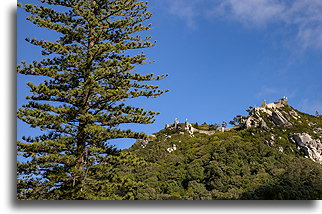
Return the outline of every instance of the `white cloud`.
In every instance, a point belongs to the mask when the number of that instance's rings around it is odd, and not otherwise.
[[[223,10],[222,12],[227,16],[245,24],[249,25],[258,26],[262,26],[270,23],[274,21],[279,19],[284,9],[284,6],[280,4],[273,0],[222,0],[219,7]]]
[[[317,100],[311,100],[306,98],[301,100],[300,101],[297,106],[299,110],[313,115],[317,112],[316,111],[320,114],[321,114],[321,101]]]
[[[196,19],[198,11],[194,6],[196,2],[196,1],[193,0],[188,2],[184,0],[172,0],[168,1],[168,8],[169,12],[173,15],[175,15],[185,20],[188,26],[189,27],[194,29],[196,26],[195,17]]]
[[[297,26],[296,39],[298,43],[303,49],[312,48],[321,48],[321,0],[296,0],[289,10],[286,10],[284,19],[285,23],[293,26]]]
[[[289,98],[293,98],[295,97],[297,93],[296,90],[290,90],[285,88],[277,87],[262,86],[258,91],[255,96],[256,96],[256,98],[266,99],[270,99],[272,100],[281,98],[285,96]]]
[[[289,46],[296,46],[302,49],[306,49],[310,48],[321,49],[321,0],[234,0],[167,0],[168,10],[170,14],[175,15],[186,21],[188,27],[193,28],[198,27],[198,18],[219,18],[239,22],[248,27],[259,28],[264,28],[272,24],[275,24],[286,33],[288,37],[285,41],[287,41]]]
[[[321,0],[296,0],[290,1],[268,0],[220,0],[221,13],[225,14],[225,18],[233,19],[248,26],[259,27],[265,27],[272,23],[281,24],[282,27],[287,29],[293,33],[291,40],[289,41],[293,47],[294,43],[302,49],[313,48],[321,48]],[[218,11],[218,7],[215,5],[214,11]]]
[[[279,90],[276,88],[267,87],[263,87],[257,92],[256,97],[265,98],[267,98],[269,96],[275,95],[279,93]]]

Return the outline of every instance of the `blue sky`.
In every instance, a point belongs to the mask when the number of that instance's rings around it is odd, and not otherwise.
[[[186,118],[191,122],[209,123],[229,121],[238,114],[246,114],[246,110],[249,106],[260,105],[264,98],[268,102],[273,102],[284,96],[288,97],[290,105],[304,112],[314,114],[316,110],[321,113],[321,0],[295,0],[289,1],[267,0],[164,0],[160,1],[150,1],[150,6],[153,16],[150,20],[154,27],[148,33],[158,44],[154,47],[144,51],[154,63],[135,68],[137,72],[150,72],[158,74],[168,73],[170,77],[156,83],[162,88],[171,90],[157,99],[146,99],[141,98],[131,101],[132,104],[144,107],[161,113],[154,124],[146,125],[131,125],[130,127],[138,131],[144,131],[150,134],[164,128],[165,123],[172,123],[175,118],[185,122]],[[35,28],[24,20],[25,15],[20,9],[18,19],[18,63],[22,60],[31,60],[40,56],[39,49],[33,47],[24,41],[25,37],[32,37],[54,39],[56,35],[48,31]],[[18,107],[25,102],[24,98],[29,92],[24,83],[31,80],[18,74]],[[31,135],[39,133],[18,121],[18,138],[24,135]],[[115,141],[119,148],[126,148],[134,141]]]

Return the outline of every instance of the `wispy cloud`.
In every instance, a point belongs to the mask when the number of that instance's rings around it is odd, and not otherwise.
[[[256,97],[260,97],[260,98],[275,95],[279,93],[279,90],[277,88],[267,87],[263,87],[257,92]]]
[[[218,13],[222,15],[226,18],[233,19],[246,25],[254,26],[259,27],[264,26],[275,21],[279,19],[284,9],[284,6],[280,4],[273,0],[220,0],[218,6],[216,4],[213,10],[214,13]]]
[[[310,48],[321,48],[321,0],[296,0],[291,6],[289,10],[285,10],[285,15],[284,19],[285,23],[290,25],[297,26],[296,39],[298,43],[301,47],[305,49]]]
[[[292,98],[296,96],[296,90],[291,90],[291,91],[285,88],[278,87],[262,86],[258,91],[255,96],[257,97],[255,98],[268,99],[272,99],[272,100],[281,98],[285,96],[289,98]]]
[[[195,6],[197,2],[198,1],[192,0],[193,1],[179,0],[169,0],[171,1],[167,1],[169,13],[173,15],[175,15],[184,20],[185,20],[189,28],[190,28],[194,29],[196,26],[196,18],[199,14],[199,10],[196,10]]]
[[[306,98],[301,100],[300,101],[297,106],[299,110],[300,110],[307,113],[311,114],[315,114],[317,111],[320,115],[321,113],[321,100],[311,100]]]
[[[243,24],[244,26],[256,28],[264,28],[272,24],[276,24],[283,30],[287,32],[288,37],[288,41],[303,49],[313,48],[316,49],[321,49],[321,0],[287,0],[283,1],[277,0],[166,0],[169,13],[178,17],[186,21],[188,27],[193,28],[198,28],[198,18],[220,18],[226,20],[235,21]]]

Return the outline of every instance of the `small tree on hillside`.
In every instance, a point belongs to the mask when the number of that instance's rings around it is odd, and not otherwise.
[[[237,116],[233,118],[233,120],[229,122],[229,124],[234,126],[239,125],[241,124],[242,120],[242,116],[241,115],[237,115]]]
[[[147,64],[146,55],[137,51],[155,45],[149,41],[151,37],[141,37],[139,33],[150,29],[151,25],[143,23],[150,18],[151,14],[147,9],[147,3],[135,0],[39,0],[39,5],[27,4],[19,6],[31,15],[27,19],[39,27],[46,28],[60,33],[61,37],[54,42],[38,39],[25,39],[31,44],[42,48],[43,59],[31,63],[23,62],[18,67],[18,74],[46,77],[44,81],[38,85],[28,82],[32,94],[26,98],[30,101],[18,110],[17,114],[18,118],[31,126],[40,128],[45,134],[37,137],[24,137],[17,145],[19,155],[25,157],[25,161],[18,162],[18,199],[123,199],[108,196],[111,189],[105,181],[120,182],[120,187],[125,188],[125,180],[115,178],[110,164],[117,163],[117,158],[109,161],[109,156],[114,150],[107,145],[108,140],[119,138],[143,138],[145,134],[119,128],[119,124],[133,123],[146,124],[153,123],[156,112],[148,111],[138,107],[126,105],[126,100],[138,97],[156,97],[165,92],[154,85],[147,84],[144,82],[163,79],[163,75],[133,73],[135,66]],[[129,164],[137,164],[136,160],[131,159]],[[113,190],[123,193],[120,189],[116,190],[114,185]]]
[[[223,121],[221,125],[221,127],[226,128],[227,126],[227,122]]]

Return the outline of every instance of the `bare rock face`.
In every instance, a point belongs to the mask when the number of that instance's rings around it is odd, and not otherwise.
[[[249,117],[241,121],[241,127],[244,128],[255,127],[259,127],[266,131],[270,130],[270,129],[269,125],[282,126],[289,127],[293,125],[290,121],[290,117],[297,118],[298,116],[296,112],[294,110],[290,116],[289,114],[284,112],[281,108],[289,105],[286,99],[280,99],[280,100],[274,103],[266,104],[266,102],[264,102],[262,106],[254,108],[250,113]],[[266,115],[267,121],[263,120],[263,115]]]
[[[242,128],[257,127],[259,127],[267,131],[269,130],[269,128],[266,123],[263,119],[256,115],[252,115],[248,117],[242,124]]]
[[[321,156],[322,152],[322,148],[321,139],[312,139],[312,138],[309,134],[305,133],[298,133],[293,135],[292,135],[289,137],[290,141],[291,142],[295,144],[304,152],[306,156],[314,161],[322,164],[322,160]]]
[[[273,122],[275,125],[280,126],[284,126],[288,127],[292,125],[282,114],[282,113],[277,110],[276,110],[272,112],[272,116],[270,118]]]

